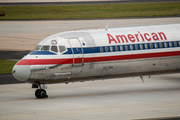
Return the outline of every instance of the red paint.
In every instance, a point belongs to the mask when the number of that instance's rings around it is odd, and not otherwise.
[[[126,35],[128,36],[128,38],[131,42],[135,42],[135,37],[131,34]]]
[[[120,35],[115,35],[115,37],[114,37],[110,34],[109,33],[107,34],[109,42],[109,44],[114,43],[123,43],[134,42],[138,41],[137,42],[145,41],[149,41],[153,40],[155,41],[159,40],[159,38],[162,40],[167,40],[167,38],[165,34],[166,33],[160,32],[154,33],[156,32],[148,33],[142,33],[141,35],[140,31],[137,31],[138,34],[134,34]]]
[[[151,38],[149,36],[151,36],[148,33],[144,33],[144,36],[147,41],[151,41]],[[148,36],[148,37],[147,37]]]
[[[144,40],[143,35],[138,31],[138,32],[144,42]]]
[[[164,39],[167,40],[166,35],[163,32],[158,32],[159,35],[162,41],[164,36]],[[162,36],[163,36],[163,37]]]
[[[152,39],[156,40],[154,41],[158,40],[159,40],[159,39],[156,33],[151,33],[152,37]]]
[[[111,42],[113,42],[117,43],[117,41],[109,34],[107,34],[109,40],[109,44],[111,44]]]
[[[134,34],[138,42],[139,42],[138,34]]]
[[[125,35],[116,35],[117,40],[117,38],[120,44],[120,39],[122,40],[122,43],[124,43],[124,41],[126,41],[126,43],[128,43],[128,40],[127,37]],[[120,39],[119,38],[120,38]]]

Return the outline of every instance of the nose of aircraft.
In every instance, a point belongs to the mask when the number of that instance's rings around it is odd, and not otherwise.
[[[15,65],[13,68],[12,73],[15,78],[20,81],[25,81],[29,79],[31,73],[30,66],[28,65]]]

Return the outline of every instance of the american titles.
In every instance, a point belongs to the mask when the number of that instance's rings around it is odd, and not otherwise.
[[[107,35],[109,40],[109,44],[114,43],[122,43],[135,42],[148,41],[152,41],[152,40],[156,41],[161,40],[167,40],[167,39],[166,35],[162,32],[160,32],[154,33],[156,32],[148,33],[140,33],[138,30],[137,34],[132,34],[122,35],[118,35],[112,36],[112,35],[108,33]]]

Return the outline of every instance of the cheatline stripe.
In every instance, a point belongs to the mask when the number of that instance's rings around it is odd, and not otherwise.
[[[178,56],[180,55],[180,51],[172,51],[170,52],[165,52],[149,53],[134,54],[126,55],[122,55],[110,56],[96,57],[92,57],[84,58],[83,62],[85,63],[92,62],[100,62],[107,61],[122,60],[137,59],[146,58],[163,57],[174,56]],[[15,65],[41,65],[58,64],[72,64],[73,62],[73,58],[66,58],[68,59],[64,58],[60,58],[62,59],[22,59]],[[75,58],[75,63],[82,63],[82,58]]]

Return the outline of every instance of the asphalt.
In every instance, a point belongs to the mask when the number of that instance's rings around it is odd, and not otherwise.
[[[20,81],[19,81],[14,78],[12,74],[2,74],[4,75],[0,75],[0,85],[11,84],[24,83]]]
[[[31,51],[26,50],[18,51],[10,51],[4,50],[0,50],[0,58],[7,59],[17,59],[17,60],[22,58],[22,57],[26,55]]]
[[[32,89],[30,84],[26,83],[16,84],[0,85],[0,112],[1,120],[30,120],[34,119],[43,120],[50,120],[48,119],[57,120],[99,120],[175,120],[180,119],[180,85],[179,74],[164,74],[166,75],[151,76],[151,78],[144,76],[144,82],[143,84],[139,77],[132,78],[104,79],[106,80],[83,82],[84,83],[79,82],[72,84],[51,84],[46,87],[48,87],[47,92],[49,97],[46,99],[35,99],[34,93],[36,89]]]

